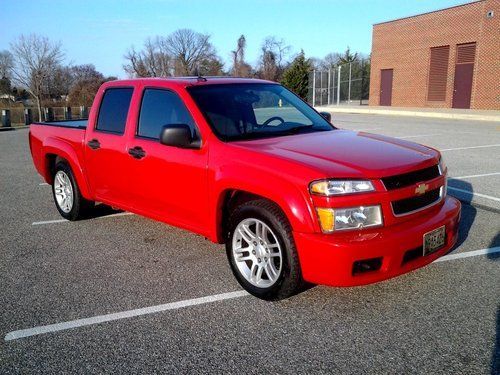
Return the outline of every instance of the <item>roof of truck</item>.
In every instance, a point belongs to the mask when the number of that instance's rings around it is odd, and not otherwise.
[[[249,83],[268,83],[275,84],[276,82],[253,78],[228,77],[224,76],[190,76],[186,77],[176,77],[154,78],[140,78],[110,81],[105,83],[106,86],[123,85],[123,84],[134,85],[134,83],[153,84],[160,82],[167,82],[171,84],[175,84],[185,86],[203,85],[220,84]]]

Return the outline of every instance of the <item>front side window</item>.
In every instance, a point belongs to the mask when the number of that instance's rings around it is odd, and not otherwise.
[[[110,88],[105,91],[100,107],[96,129],[101,131],[119,134],[123,134],[125,127],[131,99],[133,91],[133,88]]]
[[[159,139],[162,128],[169,125],[180,124],[188,125],[191,129],[193,138],[196,138],[196,132],[194,122],[186,107],[178,95],[171,91],[160,89],[146,89],[143,96],[137,131],[138,136],[155,139]]]
[[[242,83],[220,84],[193,86],[187,89],[211,126],[215,134],[221,139],[225,141],[283,136],[309,132],[328,131],[335,129],[332,125],[300,99],[282,86],[277,84]]]

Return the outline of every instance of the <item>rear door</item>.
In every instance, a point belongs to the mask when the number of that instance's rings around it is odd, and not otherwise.
[[[199,232],[206,230],[208,219],[207,162],[208,160],[207,145],[203,143],[200,149],[184,149],[160,144],[159,138],[162,127],[174,124],[187,124],[191,129],[193,137],[200,137],[199,131],[191,115],[183,101],[175,91],[164,88],[145,87],[142,92],[140,111],[135,122],[135,134],[131,136],[127,147],[130,153],[127,159],[127,172],[130,179],[129,186],[134,186],[130,191],[143,214]]]
[[[85,156],[88,180],[96,200],[123,207],[127,200],[127,169],[126,162],[129,157],[127,153],[125,132],[132,96],[134,91],[133,87],[109,87],[103,94],[97,116],[94,122],[94,128],[89,127],[86,134],[85,151]]]

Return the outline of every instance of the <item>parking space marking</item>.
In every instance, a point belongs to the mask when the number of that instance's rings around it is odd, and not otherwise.
[[[450,190],[459,192],[474,196],[482,197],[483,198],[492,200],[500,202],[500,198],[495,197],[479,193],[461,189],[453,187],[448,186],[447,189]]]
[[[53,220],[43,221],[33,222],[31,225],[33,226],[49,224],[63,223],[70,222],[69,220],[63,219],[56,219],[58,220]],[[124,216],[134,215],[133,213],[129,212],[120,212],[114,214],[97,217],[94,219],[103,219],[115,217]]]
[[[487,148],[496,147],[500,147],[500,144],[493,144],[491,145],[472,146],[466,147],[451,148],[445,149],[441,149],[440,152],[447,151],[463,150],[470,149]]]
[[[113,321],[157,313],[172,310],[176,310],[188,307],[248,296],[250,295],[245,291],[236,291],[174,302],[160,305],[113,313],[59,323],[18,330],[7,333],[3,340],[10,341],[23,338],[61,331]],[[434,261],[434,263],[496,253],[500,251],[500,246],[491,248],[446,255]]]
[[[417,138],[422,137],[435,136],[444,135],[440,133],[435,133],[433,134],[429,134],[413,135],[397,137],[394,138],[402,139]]]
[[[145,315],[193,306],[242,297],[249,295],[246,291],[235,291],[226,293],[213,295],[197,298],[174,302],[160,305],[108,314],[98,316],[42,326],[10,332],[4,337],[5,341],[9,341],[32,336],[48,333],[60,331],[112,321]]]
[[[56,220],[52,220],[44,221],[34,222],[33,221],[32,226],[41,225],[47,224],[60,223],[68,222],[70,220],[63,219],[60,219]]]
[[[500,252],[500,246],[496,247],[472,251],[464,252],[453,254],[446,255],[437,259],[433,262],[439,262],[452,260],[470,257],[481,255],[493,254],[494,253]]]
[[[363,132],[370,131],[384,129],[382,128],[378,127],[380,128],[366,128],[354,129],[351,130],[355,131],[361,131]]]
[[[49,186],[49,184],[45,182],[41,183],[39,183],[39,186]]]
[[[455,177],[449,177],[447,178],[456,179],[465,179],[481,177],[485,177],[489,176],[500,175],[500,172],[495,172],[491,173],[481,174],[476,175],[472,175]]]

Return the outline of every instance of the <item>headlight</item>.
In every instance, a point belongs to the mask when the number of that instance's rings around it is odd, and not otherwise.
[[[375,190],[371,182],[367,180],[324,180],[311,183],[310,188],[310,192],[313,194],[323,195],[326,196],[339,195],[357,193],[369,192]]]
[[[360,229],[370,227],[381,226],[383,223],[381,207],[378,204],[373,206],[365,206],[346,208],[317,208],[318,217],[322,231],[327,233],[339,230]]]
[[[441,175],[445,175],[447,167],[445,161],[444,162],[444,158],[441,154],[438,167]]]

